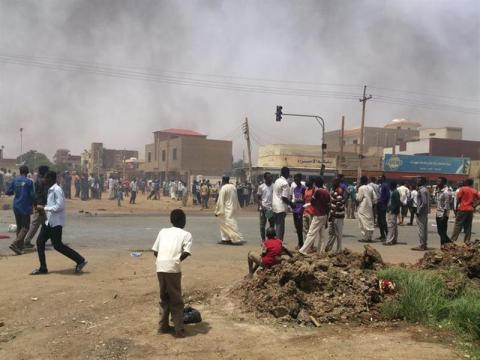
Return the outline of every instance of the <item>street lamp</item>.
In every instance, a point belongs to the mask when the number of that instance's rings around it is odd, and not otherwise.
[[[324,119],[320,116],[318,115],[296,114],[291,114],[283,113],[282,111],[283,107],[281,106],[277,106],[276,111],[276,122],[280,122],[282,118],[282,116],[286,116],[303,117],[314,118],[317,122],[322,128],[322,134],[321,157],[321,166],[320,175],[323,176],[325,171],[324,156],[325,149],[327,148],[327,144],[325,142],[325,123]]]

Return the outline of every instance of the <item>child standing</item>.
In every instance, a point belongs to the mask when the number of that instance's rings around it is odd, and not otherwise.
[[[186,224],[186,215],[181,209],[171,211],[170,218],[173,227],[161,229],[153,246],[152,249],[156,258],[156,268],[160,291],[160,319],[158,333],[174,333],[174,337],[181,338],[185,337],[183,316],[184,310],[184,306],[181,289],[181,268],[180,263],[191,255],[192,235],[183,229]],[[174,324],[174,328],[170,326],[169,321],[170,313]]]

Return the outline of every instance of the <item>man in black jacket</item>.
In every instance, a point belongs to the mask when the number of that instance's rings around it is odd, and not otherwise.
[[[45,175],[49,170],[49,166],[40,166],[38,169],[37,178],[34,184],[35,193],[34,210],[33,216],[30,225],[28,232],[24,240],[24,248],[33,248],[34,246],[31,242],[38,230],[41,226],[46,220],[46,216],[45,211],[41,208],[37,208],[38,204],[42,206],[46,205],[48,189],[45,184]]]

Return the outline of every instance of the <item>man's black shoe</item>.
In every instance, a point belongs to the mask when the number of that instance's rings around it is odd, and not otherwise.
[[[75,269],[75,273],[79,273],[83,271],[81,270],[86,266],[88,262],[86,261],[83,262],[79,264],[78,263]]]
[[[40,269],[34,269],[36,270],[32,271],[30,275],[43,275],[48,274],[48,270],[39,268]]]
[[[23,254],[22,250],[17,247],[16,245],[12,244],[8,247],[17,255],[21,255]]]

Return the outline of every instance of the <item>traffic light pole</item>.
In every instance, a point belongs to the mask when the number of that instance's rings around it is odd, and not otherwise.
[[[323,176],[325,167],[324,162],[324,157],[325,137],[325,122],[323,118],[321,116],[317,115],[296,114],[294,114],[282,113],[282,116],[302,117],[313,118],[317,121],[317,122],[322,128],[322,136],[321,157],[321,173],[320,171],[321,176]]]

